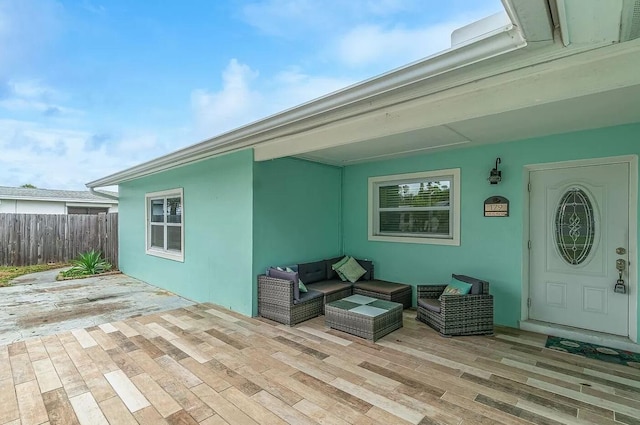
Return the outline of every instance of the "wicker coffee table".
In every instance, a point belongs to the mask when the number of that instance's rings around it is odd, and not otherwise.
[[[403,326],[402,319],[403,305],[399,303],[378,299],[361,295],[354,295],[326,304],[325,309],[325,321],[327,326],[370,340],[376,340]]]

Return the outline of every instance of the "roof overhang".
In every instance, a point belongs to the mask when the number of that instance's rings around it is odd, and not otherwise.
[[[457,43],[454,48],[202,142],[87,184],[91,188],[113,185],[233,151],[254,148],[254,159],[259,161],[288,156],[294,156],[331,164],[341,165],[476,143],[488,143],[537,136],[549,131],[560,132],[638,121],[640,85],[640,45],[637,40],[611,45],[616,41],[623,41],[621,23],[630,3],[639,4],[640,0],[610,0],[616,4],[612,11],[607,9],[604,26],[593,25],[594,12],[578,14],[571,11],[579,5],[598,8],[599,0],[551,0],[551,5],[545,0],[502,0],[511,22],[467,43]],[[564,5],[569,17],[581,17],[562,23],[559,11]],[[569,25],[569,43],[556,34]],[[597,110],[600,102],[613,105],[612,111]],[[576,111],[583,107],[584,116],[568,113],[573,107]],[[618,29],[618,40],[612,40],[612,25]],[[539,123],[528,114],[536,114]]]
[[[443,52],[319,98],[218,136],[109,176],[87,183],[90,188],[109,186],[155,173],[213,156],[257,145],[264,142],[296,133],[332,120],[335,114],[344,115],[347,110],[357,114],[370,108],[366,105],[378,105],[382,98],[392,98],[397,91],[442,74],[525,47],[527,42],[518,27],[509,24],[490,32],[483,38],[472,43],[464,44]]]

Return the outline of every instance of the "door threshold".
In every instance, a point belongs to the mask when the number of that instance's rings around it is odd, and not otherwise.
[[[615,335],[572,327],[534,320],[523,320],[519,322],[520,329],[533,332],[580,341],[633,352],[640,353],[640,345],[635,343],[627,337]]]

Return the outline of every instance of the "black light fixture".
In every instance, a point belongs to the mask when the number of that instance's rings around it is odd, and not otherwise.
[[[490,172],[490,174],[488,180],[492,185],[494,184],[498,184],[501,180],[502,179],[500,170],[498,170],[498,166],[501,162],[501,158],[497,157],[495,163],[495,168],[493,168]]]

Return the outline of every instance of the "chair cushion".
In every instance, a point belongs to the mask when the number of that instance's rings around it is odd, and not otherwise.
[[[354,284],[354,287],[367,291],[390,295],[405,290],[411,286],[409,285],[400,283],[390,282],[379,280],[372,280],[368,281],[359,281]]]
[[[294,300],[294,304],[298,304],[307,301],[317,298],[323,297],[325,295],[321,292],[312,290],[309,290],[305,293],[301,293],[300,295],[300,299],[296,300]]]
[[[298,275],[298,284],[299,290],[301,293],[305,293],[308,291],[305,285]],[[295,270],[290,267],[285,267],[285,271],[292,273],[297,273],[297,270]]]
[[[326,295],[332,294],[336,292],[344,290],[353,286],[347,282],[343,282],[337,278],[333,280],[324,281],[320,282],[316,282],[308,285],[308,290],[318,291]]]
[[[349,258],[342,266],[336,267],[336,271],[344,276],[350,282],[354,283],[361,277],[366,274],[366,270],[352,257]]]
[[[473,295],[481,295],[483,292],[483,284],[486,283],[485,281],[475,278],[469,276],[463,275],[452,274],[452,277],[459,281],[471,284],[472,285],[471,290],[469,293]]]
[[[428,310],[436,313],[440,313],[441,311],[441,303],[440,301],[436,299],[431,299],[422,298],[418,299],[418,306],[424,308]]]
[[[277,279],[281,279],[293,282],[294,296],[294,300],[300,300],[299,282],[298,273],[293,272],[289,272],[282,270],[278,270],[280,269],[272,267],[268,269],[267,274],[269,276]]]
[[[311,283],[326,280],[327,276],[326,268],[324,261],[316,261],[318,262],[303,263],[298,265],[298,272],[299,278],[303,280],[307,285]]]

